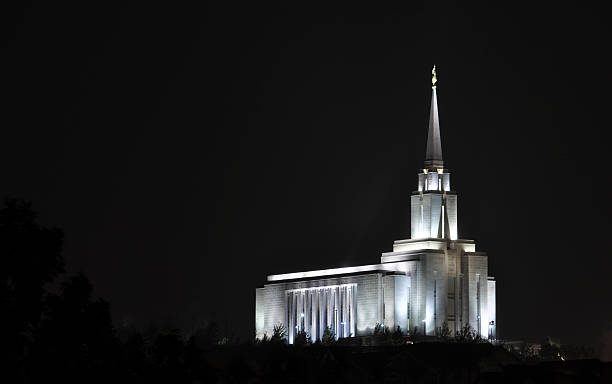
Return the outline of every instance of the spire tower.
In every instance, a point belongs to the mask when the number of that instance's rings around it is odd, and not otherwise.
[[[426,150],[425,169],[432,169],[430,168],[440,169],[444,168],[442,153],[440,132],[437,101],[437,95],[436,91],[437,87],[437,76],[435,64],[432,70],[432,92],[429,123],[427,145]]]
[[[394,241],[392,251],[382,253],[379,264],[371,264],[269,275],[265,284],[255,290],[255,336],[263,341],[281,325],[286,331],[284,339],[289,345],[298,343],[300,335],[307,334],[314,340],[322,340],[330,328],[337,338],[358,338],[371,337],[373,330],[380,328],[412,332],[416,335],[439,336],[438,331],[443,328],[456,336],[464,329],[470,328],[483,339],[496,340],[496,280],[489,276],[487,253],[477,250],[475,241],[458,237],[458,194],[451,189],[450,171],[443,166],[436,90],[437,80],[435,66],[432,72],[432,94],[425,166],[418,169],[418,187],[407,196],[410,200],[410,237]],[[289,259],[296,256],[290,248],[284,256]],[[463,150],[456,154],[471,155]],[[394,215],[406,210],[389,212]]]

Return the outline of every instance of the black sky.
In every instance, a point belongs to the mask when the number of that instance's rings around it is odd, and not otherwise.
[[[32,200],[44,223],[66,231],[65,257],[71,271],[84,271],[93,281],[97,294],[110,301],[117,324],[174,324],[187,328],[214,316],[245,338],[254,329],[254,288],[264,283],[266,274],[378,262],[381,251],[390,251],[393,240],[409,237],[409,198],[424,158],[430,91],[430,69],[435,62],[439,70],[438,93],[444,158],[459,196],[459,232],[489,254],[489,271],[498,281],[498,324],[501,337],[538,340],[549,334],[567,342],[597,342],[612,320],[609,238],[611,233],[609,112],[610,96],[609,19],[604,9],[590,8],[583,2],[547,5],[438,4],[410,2],[398,7],[372,1],[367,5],[332,5],[211,2],[193,6],[144,3],[39,2],[2,5],[0,53],[0,194]]]

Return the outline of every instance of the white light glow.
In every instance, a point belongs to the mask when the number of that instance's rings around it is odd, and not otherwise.
[[[396,241],[393,245],[393,252],[400,252],[432,249],[433,250],[441,250],[445,249],[446,245],[446,241],[443,239],[427,239],[425,232],[420,239],[411,239],[411,241]],[[424,238],[428,240],[419,240]]]
[[[364,272],[381,272],[388,271],[389,268],[381,264],[377,264],[373,265],[367,265],[351,267],[328,269],[283,274],[273,275],[269,275],[267,278],[268,281],[277,281],[309,278],[345,274],[350,274]]]

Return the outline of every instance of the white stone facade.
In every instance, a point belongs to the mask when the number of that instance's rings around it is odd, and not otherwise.
[[[315,275],[319,272],[327,274],[337,271],[337,277],[328,276],[324,278],[288,279],[292,274],[268,276],[269,283],[256,290],[256,337],[271,336],[274,325],[283,324],[288,329],[290,343],[296,331],[305,330],[313,339],[320,338],[325,327],[331,327],[338,337],[362,336],[371,334],[378,323],[394,329],[397,325],[404,331],[434,335],[445,322],[453,334],[467,323],[484,337],[495,336],[495,325],[491,329],[490,322],[495,320],[495,281],[487,275],[487,254],[473,251],[475,247],[473,241],[438,239],[431,238],[424,241],[413,241],[409,244],[419,249],[400,250],[382,254],[378,270],[351,274],[351,268],[339,268],[335,270],[309,271]],[[317,296],[323,292],[350,286],[351,296],[345,301],[327,301],[324,307]],[[396,242],[396,248],[401,249],[405,242]],[[296,292],[305,297],[296,299]],[[311,304],[314,297],[316,304]],[[320,325],[314,328],[313,323]]]
[[[282,274],[268,276],[265,286],[256,289],[255,334],[257,338],[272,335],[274,326],[281,324],[287,328],[288,342],[292,343],[297,332],[304,331],[313,339],[320,339],[325,328],[330,327],[338,338],[371,335],[377,324],[394,329],[398,326],[405,332],[434,335],[446,324],[453,334],[468,324],[483,337],[496,338],[496,281],[488,275],[488,259],[486,253],[478,252],[474,241],[458,239],[457,194],[451,190],[450,174],[443,166],[441,151],[435,87],[432,92],[432,110],[430,120],[426,166],[418,175],[418,187],[411,197],[411,239],[394,241],[392,252],[382,253],[379,264]]]

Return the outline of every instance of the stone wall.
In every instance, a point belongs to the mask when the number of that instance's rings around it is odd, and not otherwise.
[[[371,334],[376,324],[382,322],[383,279],[381,273],[374,273],[355,276],[281,283],[268,284],[256,290],[256,337],[262,338],[264,334],[271,335],[275,325],[282,324],[287,327],[287,314],[286,291],[294,289],[330,286],[346,284],[356,284],[355,292],[356,296],[356,336]]]

